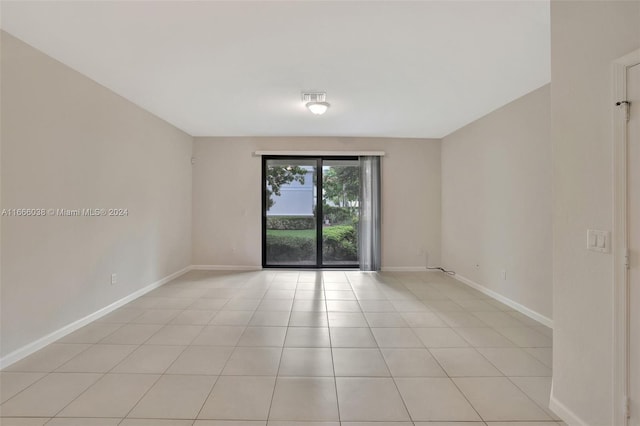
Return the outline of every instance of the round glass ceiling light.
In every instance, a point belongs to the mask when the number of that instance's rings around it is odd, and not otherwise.
[[[328,102],[317,102],[313,101],[315,102],[310,102],[306,103],[306,107],[315,115],[321,115],[325,113],[328,109],[330,105]]]

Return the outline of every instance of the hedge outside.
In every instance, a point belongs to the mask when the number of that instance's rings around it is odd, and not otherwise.
[[[267,216],[267,229],[286,230],[293,230],[314,229],[316,225],[316,219],[312,216]]]

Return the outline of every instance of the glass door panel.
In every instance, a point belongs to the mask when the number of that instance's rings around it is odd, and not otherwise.
[[[318,189],[317,187],[318,159],[303,159],[290,158],[286,159],[266,159],[263,168],[263,266],[309,266],[314,267],[318,265],[318,222],[316,214]]]
[[[358,159],[342,159],[338,160],[326,159],[322,163],[322,265],[334,267],[341,266],[357,266],[359,262],[358,253],[358,230],[360,186],[360,168]]]

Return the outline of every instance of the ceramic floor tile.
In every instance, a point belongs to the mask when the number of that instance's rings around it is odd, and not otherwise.
[[[452,327],[488,327],[488,325],[474,315],[468,312],[443,312],[438,315],[443,319],[443,321]]]
[[[164,297],[156,298],[156,303],[150,306],[151,308],[160,309],[169,309],[182,310],[187,308],[193,303],[195,299],[185,298]]]
[[[325,300],[294,300],[292,307],[292,312],[300,311],[303,312],[327,312]]]
[[[365,317],[370,327],[409,327],[409,326],[402,316],[398,313],[390,312],[383,312],[381,313],[365,313]]]
[[[328,312],[328,319],[330,327],[369,327],[363,314],[354,312],[350,313],[346,312]]]
[[[555,425],[555,417],[546,406],[549,397],[552,331],[498,302],[439,273],[411,272],[364,274],[354,271],[270,271],[236,272],[228,271],[193,271],[165,285],[60,340],[49,346],[0,372],[0,393],[6,401],[0,409],[19,414],[3,418],[3,424],[43,424],[62,409],[65,416],[49,421],[54,426],[115,426],[132,406],[123,426],[188,426],[199,415],[196,426],[340,426],[393,426],[412,426],[407,406],[417,426],[461,426],[459,418],[468,419],[463,426],[478,426],[484,424],[470,414],[467,399],[490,421],[518,422],[518,426]],[[61,373],[43,374],[57,369],[106,373]],[[451,381],[440,364],[453,376],[466,375]],[[147,380],[159,379],[147,387]]]
[[[183,311],[179,310],[170,310],[166,309],[156,310],[151,309],[146,311],[135,319],[131,321],[131,323],[142,324],[166,324],[172,320],[179,315]]]
[[[291,313],[289,324],[290,327],[328,327],[328,319],[326,313],[306,312],[297,312],[295,311]]]
[[[287,309],[287,311],[257,311],[254,315],[250,321],[249,326],[281,326],[286,327],[289,322],[290,313]]]
[[[348,348],[333,348],[333,356],[335,376],[360,377],[388,377],[390,374],[380,350],[376,349]]]
[[[176,325],[205,325],[209,324],[212,320],[218,313],[218,311],[200,310],[185,310],[180,313],[174,318],[172,320],[169,324]]]
[[[125,419],[117,426],[192,426],[194,420],[160,419]]]
[[[98,323],[94,322],[62,338],[57,342],[64,343],[82,343],[93,344],[98,342],[109,335],[114,332],[122,326],[122,324]]]
[[[314,421],[296,421],[288,420],[290,421],[284,420],[270,420],[267,422],[267,426],[340,426],[340,422]]]
[[[496,368],[474,348],[433,348],[429,350],[450,377],[499,376],[504,375]]]
[[[293,303],[293,299],[263,299],[257,309],[256,314],[261,313],[271,312],[276,313],[277,311],[280,315],[272,315],[271,318],[280,318],[284,316],[292,310]],[[258,325],[285,325],[288,323],[286,321],[282,321],[279,323],[273,324],[255,324]],[[273,321],[278,321],[276,320],[270,320]],[[284,324],[280,323],[284,322]]]
[[[490,378],[457,378],[453,380],[485,421],[513,421],[552,420],[549,416],[507,378],[494,377]]]
[[[455,331],[467,341],[471,346],[478,347],[515,347],[515,344],[511,341],[491,328],[456,328]]]
[[[200,334],[203,329],[203,326],[195,325],[167,325],[161,329],[148,340],[144,344],[157,345],[188,345]]]
[[[229,303],[229,299],[203,298],[199,298],[189,305],[189,309],[194,310],[220,310],[227,307]]]
[[[45,377],[7,401],[0,408],[3,416],[12,417],[30,416],[37,417],[50,417],[56,414],[101,377],[101,374],[85,373],[52,373]]]
[[[510,377],[510,380],[517,386],[535,402],[553,419],[560,420],[558,416],[550,410],[549,406],[551,386],[551,377]]]
[[[106,374],[58,414],[58,416],[65,417],[125,417],[128,413],[157,380],[161,376],[142,374]]]
[[[76,356],[83,351],[92,346],[88,344],[71,344],[53,343],[6,368],[2,371],[27,372],[49,372],[53,371],[60,366]]]
[[[413,423],[416,426],[486,426],[486,423],[482,422],[425,422],[421,422],[417,421]],[[552,425],[545,425],[548,426],[554,426]],[[521,426],[527,426],[526,424]]]
[[[199,335],[193,340],[192,345],[230,346],[235,346],[244,332],[245,327],[239,326],[205,326]]]
[[[440,377],[447,376],[445,372],[427,349],[413,349],[391,348],[384,348],[381,350],[391,374],[395,377]]]
[[[543,334],[532,328],[528,327],[501,327],[495,329],[500,333],[520,347],[552,347],[552,338]]]
[[[354,289],[354,294],[355,292],[357,298],[360,302],[367,301],[381,301],[388,302],[392,308],[391,312],[397,312],[393,306],[382,291],[378,290],[373,290],[365,289],[359,288],[361,289]]]
[[[228,376],[221,376],[214,386],[213,390],[204,405],[198,417],[200,419],[241,420],[267,420],[275,383],[275,377]]]
[[[449,300],[428,300],[430,301],[425,301],[425,305],[436,312],[442,313],[447,312],[461,312],[465,310],[461,306],[454,302]]]
[[[189,419],[194,419],[203,405],[217,378],[212,376],[176,375],[163,375],[152,387],[129,414],[128,417],[138,418]]]
[[[116,426],[120,425],[121,419],[119,418],[80,418],[59,417],[51,419],[45,426]]]
[[[360,313],[361,311],[360,306],[358,302],[354,300],[350,301],[340,300],[326,300],[327,310],[330,312],[355,313]]]
[[[159,330],[163,327],[159,324],[127,324],[117,330],[113,333],[101,340],[100,343],[105,344],[134,344],[136,345],[144,343],[146,341]]]
[[[412,420],[417,421],[472,421],[481,420],[477,413],[450,379],[446,378],[400,378],[395,380],[401,395],[410,413]]]
[[[540,323],[525,315],[521,313],[507,307],[508,311],[506,313],[511,316],[515,318],[522,323],[528,326],[538,326],[541,324]],[[495,301],[491,301],[488,303],[500,303],[496,301]]]
[[[335,421],[339,420],[334,378],[320,378],[297,377],[293,378],[278,378],[276,384],[270,413],[269,420],[325,421]]]
[[[460,299],[455,301],[467,311],[474,313],[483,313],[487,312],[492,313],[498,312],[498,308],[484,300],[476,299]]]
[[[294,300],[324,300],[325,298],[324,291],[321,289],[314,290],[312,289],[298,289],[295,294]]]
[[[284,348],[278,373],[279,376],[298,376],[302,377],[327,376],[333,377],[334,373],[332,357],[332,352],[330,348]]]
[[[550,338],[554,337],[553,336],[553,330],[549,327],[542,325],[539,324],[531,327],[540,333]]]
[[[206,375],[219,375],[222,371],[233,350],[233,347],[199,346],[191,346],[184,350],[166,372],[168,374],[183,374]]]
[[[40,379],[45,376],[46,373],[29,372],[18,372],[0,371],[0,404],[12,397]]]
[[[117,345],[95,344],[85,351],[81,353],[57,369],[56,372],[73,372],[96,373],[105,373],[113,368],[123,360],[138,347],[134,345]]]
[[[210,322],[210,325],[219,325],[240,326],[244,326],[248,325],[254,313],[253,311],[218,311]]]
[[[193,424],[193,426],[267,426],[267,420],[259,421],[249,421],[233,420],[229,421],[221,420],[196,420]],[[339,425],[331,425],[334,426],[340,426]]]
[[[377,348],[377,343],[369,328],[356,328],[336,327],[334,328],[330,328],[330,333],[331,343],[334,348],[341,347],[364,347]]]
[[[284,344],[285,338],[287,331],[287,327],[247,327],[239,341],[237,346],[263,346],[282,347]]]
[[[27,418],[1,417],[2,424],[1,422],[2,426],[44,426],[49,420],[49,418]]]
[[[434,327],[447,327],[446,323],[436,314],[428,312],[408,312],[402,314],[402,316],[409,326],[417,328]]]
[[[94,322],[99,323],[126,324],[133,320],[140,315],[144,313],[144,309],[139,309],[131,308],[127,305],[116,310],[100,318]]]
[[[430,310],[424,303],[418,300],[391,300],[392,304],[397,311],[401,313],[416,312],[429,312]],[[412,295],[411,297],[416,297]]]
[[[486,424],[489,426],[555,426],[559,423],[553,422],[487,422]]]
[[[523,348],[525,351],[541,362],[546,366],[552,369],[553,363],[552,357],[553,353],[552,348]]]
[[[474,311],[473,314],[487,324],[492,327],[517,327],[524,326],[527,325],[517,319],[513,316],[507,313],[499,311],[489,312],[490,311],[478,312]]]
[[[293,299],[296,293],[295,289],[271,289],[266,292],[264,296],[264,299]]]
[[[384,378],[345,378],[336,378],[340,417],[341,421],[409,421],[410,417],[392,379]]]
[[[255,311],[258,307],[261,301],[260,297],[257,299],[249,298],[237,298],[231,300],[227,302],[221,310],[224,311]]]
[[[128,373],[151,374],[163,374],[167,369],[177,358],[184,350],[186,346],[171,346],[149,345],[144,345],[139,347],[113,369],[111,373]]]
[[[386,312],[393,313],[397,313],[390,301],[386,300],[359,300],[359,303],[363,312],[368,313],[382,313]]]
[[[237,347],[231,355],[222,373],[224,375],[268,376],[275,376],[278,371],[282,350],[281,348],[261,347]]]
[[[377,342],[379,347],[418,348],[425,347],[421,341],[411,329],[405,328],[371,328],[372,332]]]
[[[342,422],[342,426],[413,426],[413,422]]]
[[[307,327],[290,327],[287,332],[284,347],[330,347],[331,345],[329,333],[329,328]]]
[[[551,376],[551,369],[547,367],[523,350],[519,348],[478,348],[478,351],[503,373],[507,376]]]
[[[325,296],[327,300],[336,300],[351,301],[355,301],[356,297],[352,290],[325,290]]]
[[[413,331],[427,348],[443,348],[464,347],[468,347],[469,345],[466,341],[451,328],[414,328]]]

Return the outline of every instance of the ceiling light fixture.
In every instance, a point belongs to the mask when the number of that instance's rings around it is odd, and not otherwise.
[[[302,99],[308,109],[315,115],[321,115],[326,112],[330,105],[326,100],[326,92],[302,92]]]

